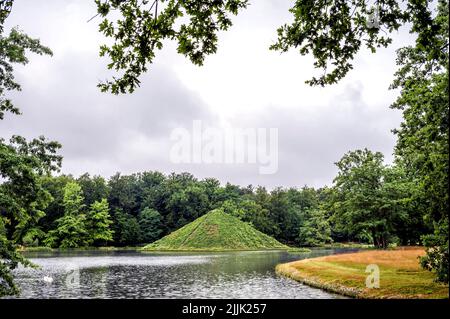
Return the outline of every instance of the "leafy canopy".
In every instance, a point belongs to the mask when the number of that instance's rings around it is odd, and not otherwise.
[[[64,215],[56,221],[57,228],[48,232],[46,244],[53,247],[72,248],[82,247],[89,244],[90,240],[87,228],[87,221],[86,216],[83,211],[84,207],[83,203],[84,199],[81,188],[76,182],[68,182],[64,188],[63,207],[64,205]]]
[[[113,240],[113,232],[110,228],[112,221],[109,212],[109,205],[105,197],[100,201],[96,201],[91,204],[89,211],[87,214],[87,226],[90,239],[90,243],[92,243],[95,245],[104,244]]]
[[[56,153],[59,144],[52,142],[47,142],[42,138],[26,142],[22,137],[14,136],[8,144],[0,138],[0,177],[3,181],[0,185],[0,296],[16,294],[19,292],[13,281],[11,270],[15,269],[20,263],[26,266],[32,265],[22,255],[16,251],[16,247],[26,237],[37,231],[35,227],[40,218],[44,215],[44,210],[51,200],[51,195],[42,187],[40,175],[47,174],[59,167],[61,159]]]
[[[102,91],[110,91],[115,94],[133,92],[140,83],[139,78],[153,61],[157,50],[162,49],[164,40],[177,40],[177,51],[186,56],[196,65],[203,65],[206,55],[217,53],[218,31],[228,30],[232,23],[230,16],[236,15],[248,6],[248,0],[214,0],[208,1],[186,0],[96,0],[98,14],[103,18],[99,25],[100,30],[105,36],[113,39],[113,44],[101,46],[100,55],[109,57],[110,61],[107,68],[122,72],[121,76],[99,84]],[[301,55],[312,54],[314,58],[314,66],[324,72],[320,75],[306,82],[312,85],[323,85],[336,83],[345,76],[353,67],[352,60],[363,47],[373,52],[378,48],[388,46],[392,41],[390,34],[406,24],[411,31],[418,34],[417,47],[436,47],[435,36],[438,28],[432,17],[431,1],[405,0],[401,2],[394,0],[379,0],[372,2],[361,0],[296,0],[290,11],[293,16],[293,22],[282,25],[277,31],[278,39],[269,49],[284,52],[295,47]]]
[[[41,137],[28,141],[19,136],[13,136],[8,143],[0,137],[0,277],[0,296],[18,294],[18,288],[14,283],[11,271],[17,267],[19,263],[28,266],[33,265],[16,250],[18,244],[31,239],[40,233],[37,223],[44,214],[44,210],[51,200],[50,194],[43,188],[41,180],[43,175],[48,175],[53,171],[59,170],[62,158],[56,154],[61,145],[56,142],[50,142]],[[50,49],[40,44],[39,40],[31,38],[14,27],[5,37],[3,25],[11,10],[13,2],[12,0],[0,1],[0,120],[3,120],[5,112],[20,114],[19,110],[5,94],[12,90],[20,90],[20,85],[15,80],[13,74],[13,65],[17,63],[28,64],[27,52],[52,55]]]
[[[126,0],[96,0],[98,14],[103,18],[99,26],[100,31],[107,37],[112,38],[114,42],[111,46],[101,45],[100,56],[108,56],[111,61],[107,68],[123,71],[123,75],[99,84],[101,91],[110,91],[115,94],[133,92],[140,83],[139,76],[147,70],[147,65],[153,62],[156,50],[162,49],[164,40],[174,40],[178,42],[177,51],[187,57],[196,65],[202,65],[206,55],[217,52],[218,31],[228,29],[232,24],[230,15],[236,15],[239,11],[247,6],[247,0],[216,0],[210,1],[186,0]],[[116,21],[110,19],[116,15],[120,16]]]
[[[142,241],[146,243],[150,243],[155,241],[160,238],[162,232],[161,221],[161,214],[154,209],[149,208],[145,206],[144,210],[139,213],[138,217],[138,221],[141,231],[142,237]]]
[[[7,37],[3,35],[2,16],[5,14],[0,4],[1,15],[0,13],[0,73],[0,120],[4,118],[5,112],[10,112],[14,114],[20,114],[20,110],[12,103],[11,99],[6,96],[6,93],[10,91],[21,91],[21,85],[15,81],[13,64],[18,64],[26,65],[29,61],[26,55],[27,51],[41,55],[52,55],[52,51],[47,47],[43,46],[38,39],[34,39],[22,32],[17,28],[13,28]]]
[[[400,67],[396,74],[395,80],[391,87],[401,89],[401,94],[391,107],[403,111],[403,121],[400,126],[395,132],[398,138],[395,150],[399,162],[406,168],[409,175],[419,181],[419,190],[415,198],[416,202],[423,203],[422,208],[426,223],[434,229],[433,233],[423,237],[423,241],[427,248],[427,255],[421,259],[422,266],[436,272],[438,280],[448,282],[449,237],[448,226],[449,199],[448,194],[449,158],[449,62],[449,2],[441,0],[437,2],[437,13],[432,17],[427,16],[427,23],[414,22],[417,33],[426,35],[426,40],[420,37],[416,45],[403,48],[398,51],[397,63]]]
[[[332,242],[331,235],[331,228],[327,217],[326,212],[320,209],[313,209],[309,211],[308,210],[305,222],[301,225],[299,229],[298,240],[301,245],[306,246],[319,246],[328,243]]]
[[[383,155],[378,152],[373,152],[365,149],[349,152],[344,155],[340,161],[336,163],[339,171],[337,176],[334,180],[334,187],[338,195],[333,201],[334,220],[340,224],[340,228],[356,237],[368,236],[376,247],[385,248],[392,242],[396,232],[396,224],[400,221],[407,221],[406,206],[410,197],[409,189],[413,186],[407,179],[403,178],[401,171],[394,167],[390,168],[383,164]]]

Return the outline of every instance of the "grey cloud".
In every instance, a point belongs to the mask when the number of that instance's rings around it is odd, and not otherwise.
[[[97,80],[96,74],[101,74],[101,68],[96,61],[97,57],[85,57],[66,55],[48,64],[47,73],[49,84],[43,89],[33,89],[33,76],[20,79],[25,91],[15,94],[14,102],[22,108],[23,115],[19,117],[10,117],[2,123],[0,131],[3,136],[19,133],[29,137],[42,134],[63,143],[63,154],[66,158],[96,161],[108,157],[114,158],[114,153],[121,152],[122,145],[129,142],[125,137],[141,135],[151,139],[167,138],[172,128],[191,125],[193,119],[200,118],[213,121],[213,117],[204,104],[194,93],[187,90],[170,69],[154,66],[150,75],[146,76],[142,86],[134,95],[118,96],[102,93],[96,88]]]
[[[356,82],[352,85],[329,88],[334,96],[329,104],[310,106],[315,96],[297,97],[288,103],[298,104],[298,108],[289,107],[268,101],[258,112],[236,114],[229,120],[234,127],[265,128],[275,127],[279,129],[279,171],[272,175],[258,175],[258,165],[194,164],[177,165],[171,163],[168,156],[171,145],[169,138],[172,129],[178,127],[191,128],[193,119],[201,119],[205,125],[220,127],[220,110],[202,101],[198,92],[190,91],[176,75],[176,71],[168,62],[175,52],[160,51],[157,60],[166,62],[153,64],[149,73],[143,77],[141,87],[133,95],[115,96],[99,92],[95,84],[111,75],[105,69],[106,62],[98,57],[98,49],[101,39],[79,43],[70,37],[71,33],[60,25],[69,11],[68,4],[75,4],[82,13],[75,16],[76,27],[88,28],[90,34],[98,34],[96,23],[86,26],[86,22],[95,12],[93,1],[49,0],[17,2],[9,21],[9,26],[18,24],[24,30],[55,49],[54,57],[32,57],[29,66],[17,68],[17,77],[24,90],[14,95],[14,100],[21,108],[24,114],[18,117],[10,115],[0,123],[0,136],[7,137],[13,134],[20,134],[30,138],[42,134],[63,144],[63,172],[78,174],[85,172],[109,176],[118,171],[128,173],[146,170],[173,171],[189,171],[201,178],[214,177],[242,185],[289,186],[301,186],[305,184],[319,186],[330,183],[336,172],[333,163],[349,150],[366,147],[383,152],[389,162],[395,140],[390,130],[398,126],[401,116],[386,105],[373,105],[364,100],[361,94],[366,88]],[[251,34],[258,27],[271,34],[269,38],[276,40],[276,26],[289,21],[292,15],[287,11],[293,1],[253,1],[252,5],[236,19],[234,29]],[[74,42],[74,47],[60,48],[63,41]],[[264,75],[272,81],[283,81],[270,74]],[[227,87],[223,87],[223,94],[233,94]],[[233,67],[233,61],[225,61],[228,67]],[[355,70],[352,75],[364,76]],[[257,80],[262,75],[252,74]],[[299,86],[306,85],[299,79]],[[266,72],[263,65],[260,72]]]
[[[338,93],[331,104],[320,107],[316,112],[298,112],[294,109],[283,109],[272,107],[251,116],[236,118],[234,122],[239,126],[270,127],[279,128],[279,170],[275,175],[257,176],[258,180],[273,187],[278,185],[295,186],[301,186],[306,184],[318,187],[328,184],[329,185],[337,172],[334,163],[340,159],[345,152],[366,147],[375,151],[381,151],[386,157],[387,163],[392,160],[392,152],[395,141],[395,137],[390,130],[397,127],[401,118],[397,112],[389,109],[388,105],[369,106],[362,98],[360,93],[362,89],[359,85],[345,87],[344,92]]]

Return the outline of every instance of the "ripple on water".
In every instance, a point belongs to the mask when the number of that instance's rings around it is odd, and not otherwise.
[[[300,258],[299,255],[290,255],[285,252],[256,252],[236,253],[188,255],[184,254],[177,255],[143,254],[138,253],[121,255],[117,253],[108,255],[78,256],[60,256],[44,258],[32,258],[33,262],[39,265],[40,269],[20,268],[14,271],[16,279],[22,290],[21,298],[279,298],[283,299],[306,298],[338,298],[340,297],[299,283],[275,274],[274,269],[276,264]],[[54,278],[52,283],[43,282],[44,275]],[[302,258],[311,256],[306,254]]]

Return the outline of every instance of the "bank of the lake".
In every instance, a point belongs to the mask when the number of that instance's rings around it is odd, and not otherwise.
[[[112,251],[136,251],[142,249],[142,247],[130,246],[123,246],[119,247],[113,246],[108,246],[94,247],[90,246],[73,248],[53,248],[45,246],[33,246],[29,247],[23,246],[19,246],[17,250],[24,253],[29,252],[47,252],[70,251]]]
[[[311,252],[311,249],[304,247],[285,247],[274,249],[233,249],[219,248],[195,249],[196,248],[180,250],[173,249],[161,250],[156,250],[150,251],[143,246],[133,246],[117,247],[113,246],[97,247],[89,247],[91,246],[74,248],[54,248],[43,246],[28,247],[20,246],[17,250],[22,253],[46,253],[69,252],[75,253],[79,252],[112,251],[116,251],[118,252],[123,251],[149,252],[170,252],[174,253],[181,252],[191,253],[199,252],[197,253],[232,252],[243,252],[274,251],[285,251],[289,253],[307,253]],[[325,249],[334,249],[329,247],[316,247],[316,249],[320,248]],[[338,248],[345,248],[343,247],[335,247]]]
[[[410,247],[388,250],[372,250],[354,253],[341,254],[301,260],[277,265],[276,272],[307,285],[328,291],[356,298],[399,298],[403,299],[420,298],[432,299],[449,297],[449,286],[434,282],[434,274],[421,268],[418,262],[418,257],[425,254],[424,249],[419,247]],[[378,265],[380,272],[379,288],[366,288],[366,279],[369,274],[366,270],[367,265]]]

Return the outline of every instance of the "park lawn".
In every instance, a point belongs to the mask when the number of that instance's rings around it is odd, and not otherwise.
[[[354,253],[341,254],[303,260],[277,265],[276,269],[277,273],[287,276],[305,284],[348,296],[359,298],[436,298],[449,298],[449,286],[434,282],[434,274],[420,267],[418,257],[426,254],[422,247],[409,247],[407,248],[398,248],[394,250],[373,250]],[[364,271],[369,264],[377,264],[380,270],[380,288],[366,288],[366,279],[369,274]]]

